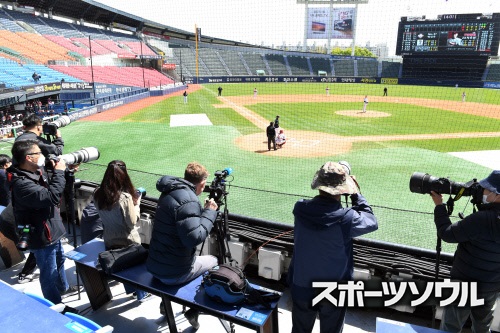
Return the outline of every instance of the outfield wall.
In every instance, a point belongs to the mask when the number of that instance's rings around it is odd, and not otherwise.
[[[238,77],[232,76],[223,76],[219,77],[200,77],[186,78],[185,82],[189,84],[232,83],[289,83],[287,82],[296,83],[353,83],[376,84],[383,84],[392,85],[396,84],[405,85],[436,86],[446,86],[453,87],[458,83],[460,87],[481,88],[500,88],[500,82],[467,81],[445,80],[408,79],[373,77],[330,77],[296,76],[242,76]]]

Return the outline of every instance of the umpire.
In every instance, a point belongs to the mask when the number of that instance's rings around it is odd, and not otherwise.
[[[273,143],[273,147],[275,151],[276,149],[276,130],[273,122],[270,122],[270,125],[266,128],[266,132],[268,140],[268,151],[272,150],[271,149],[271,142]]]

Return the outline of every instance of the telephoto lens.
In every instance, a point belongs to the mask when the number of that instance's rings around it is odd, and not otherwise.
[[[72,153],[61,155],[60,158],[64,159],[67,165],[68,164],[76,164],[85,163],[99,159],[100,155],[99,150],[95,147],[86,147],[88,148],[83,148],[79,150]]]
[[[71,120],[69,116],[62,116],[60,117],[51,123],[53,124],[58,128],[60,128],[68,125],[69,123],[70,125]]]

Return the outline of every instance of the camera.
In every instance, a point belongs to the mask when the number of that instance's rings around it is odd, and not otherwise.
[[[209,199],[213,199],[218,206],[220,206],[224,197],[228,194],[226,191],[226,182],[227,184],[226,177],[232,174],[232,168],[226,168],[221,171],[216,171],[214,175],[215,175],[214,179],[210,185]]]
[[[17,248],[22,251],[26,251],[27,250],[29,246],[29,242],[32,230],[32,226],[28,224],[26,225],[18,225],[19,233],[19,240],[17,244]]]
[[[66,126],[71,123],[71,119],[67,116],[61,116],[54,121],[50,123],[47,122],[42,125],[44,135],[51,135],[55,136],[57,132],[57,129]]]
[[[442,194],[456,195],[458,199],[463,196],[471,196],[471,203],[478,205],[482,202],[483,189],[479,184],[476,179],[474,179],[466,183],[458,182],[453,181],[447,178],[441,178],[435,177],[426,173],[414,172],[411,177],[409,185],[410,187],[410,191],[414,193],[428,194],[432,191]]]
[[[81,149],[71,153],[65,154],[59,156],[51,155],[47,158],[56,162],[62,159],[69,165],[76,164],[85,163],[99,159],[100,155],[99,150],[95,147],[88,147],[86,148],[81,148]]]

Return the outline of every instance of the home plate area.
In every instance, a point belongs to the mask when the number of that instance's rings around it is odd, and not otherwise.
[[[209,126],[213,125],[209,119],[206,114],[179,114],[175,115],[170,115],[170,127],[189,126]]]

